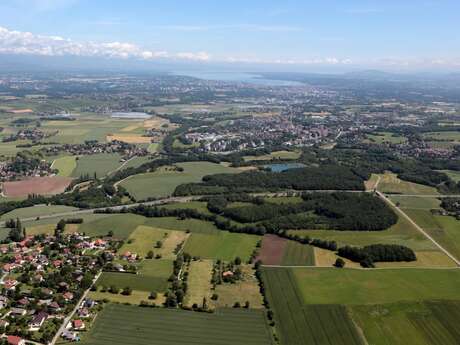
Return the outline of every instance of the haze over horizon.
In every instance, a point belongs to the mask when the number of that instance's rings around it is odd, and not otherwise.
[[[43,59],[52,57],[64,65],[95,64],[119,66],[134,66],[146,68],[201,68],[278,71],[300,71],[343,72],[370,69],[397,72],[456,72],[460,70],[460,39],[457,34],[460,5],[457,1],[408,1],[403,3],[396,1],[344,1],[332,0],[321,2],[288,1],[281,3],[274,0],[245,2],[238,0],[226,5],[208,0],[196,2],[174,0],[153,2],[144,0],[125,2],[77,0],[4,0],[0,5],[0,64],[16,56],[21,58],[12,61],[33,63],[33,57],[39,63]]]

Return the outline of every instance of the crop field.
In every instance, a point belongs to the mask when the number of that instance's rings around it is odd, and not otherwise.
[[[328,250],[316,247],[314,247],[314,254],[315,266],[322,267],[332,267],[336,261],[339,257],[335,252]],[[360,268],[360,264],[355,262],[353,262],[345,258],[341,259],[345,261],[345,266],[348,268],[352,267],[356,268]]]
[[[271,153],[266,155],[256,156],[247,156],[243,157],[245,161],[259,161],[280,160],[294,160],[299,158],[301,154],[300,152],[296,151],[275,151]]]
[[[422,135],[425,139],[434,140],[449,141],[453,141],[460,142],[460,131],[443,131],[439,132],[430,132],[422,134]]]
[[[44,177],[33,177],[18,181],[4,182],[3,185],[3,194],[7,197],[25,197],[30,194],[43,195],[51,195],[58,194],[64,192],[67,186],[71,183],[72,179],[67,177],[53,176],[48,176]]]
[[[119,253],[124,253],[128,251],[139,255],[144,258],[150,250],[155,251],[159,250],[155,246],[157,241],[164,241],[169,235],[170,231],[167,230],[140,225],[130,234],[127,240],[124,245],[120,248]]]
[[[80,227],[80,231],[85,233],[89,236],[105,236],[109,231],[113,231],[114,237],[122,239],[128,238],[131,234],[139,225],[143,225],[147,218],[141,216],[130,214],[115,214],[112,215],[96,219],[88,222],[84,222]]]
[[[441,245],[458,258],[460,257],[460,221],[450,216],[433,215],[428,210],[408,209],[404,211],[421,227],[426,231]]]
[[[189,201],[191,202],[179,203],[173,203],[159,206],[159,208],[172,209],[193,209],[198,211],[201,213],[210,215],[212,214],[207,208],[207,204],[206,202],[196,201]]]
[[[262,263],[266,265],[288,265],[286,266],[295,265],[315,265],[315,259],[313,247],[284,239],[274,235],[264,235],[257,260],[261,260]]]
[[[149,162],[151,159],[147,156],[136,156],[129,160],[123,165],[123,169],[133,167],[135,168],[140,166],[145,163]]]
[[[297,282],[290,269],[280,268],[263,268],[263,279],[265,283],[267,294],[270,304],[274,310],[276,324],[282,345],[311,344],[343,345],[356,344],[364,344],[345,307],[337,305],[305,305],[297,286]]]
[[[439,199],[435,198],[411,196],[404,196],[392,195],[388,198],[392,201],[402,209],[428,209],[426,210],[435,209],[439,209],[441,201]]]
[[[458,289],[460,282],[460,271],[453,269],[430,269],[416,268],[388,269],[377,270],[322,268],[291,268],[291,278],[298,288],[300,297],[306,304],[343,304],[348,305],[390,303],[402,301],[415,301],[427,299],[445,299],[460,300]]]
[[[173,264],[172,260],[168,260],[162,259],[161,260],[155,259],[148,259],[142,261],[139,265],[139,271],[140,275],[151,277],[155,277],[168,279],[172,273],[173,269]]]
[[[260,250],[258,255],[257,260],[260,260],[263,264],[268,265],[279,265],[282,263],[284,252],[287,242],[287,240],[279,237],[275,235],[268,234],[263,237]]]
[[[150,292],[144,291],[133,290],[131,295],[114,294],[107,292],[94,291],[90,291],[88,297],[96,301],[100,301],[107,300],[111,302],[118,303],[126,303],[134,305],[139,305],[142,301],[146,301],[153,302],[157,305],[164,303],[165,297],[161,294],[157,294],[157,299],[150,301],[149,298]],[[60,344],[59,342],[56,344]]]
[[[220,259],[225,261],[229,261],[239,257],[244,261],[248,261],[260,237],[255,235],[241,234],[221,231],[217,234],[204,234],[192,233],[185,245],[184,252],[186,252],[193,256],[196,256],[207,259]]]
[[[305,266],[315,265],[314,247],[308,245],[304,245],[294,241],[287,241],[282,261],[282,265],[290,266],[294,266],[298,265]]]
[[[103,286],[106,287],[114,286],[120,289],[127,287],[131,288],[138,291],[154,291],[160,293],[165,292],[168,286],[168,282],[166,277],[149,276],[141,274],[122,273],[114,272],[103,272],[102,274],[96,283],[96,286],[101,287]]]
[[[104,153],[102,154],[86,155],[78,158],[76,168],[72,171],[72,176],[77,177],[88,174],[92,177],[95,173],[98,178],[105,176],[109,173],[117,169],[122,163],[120,163],[121,156],[118,154],[108,154]]]
[[[378,144],[390,143],[391,144],[399,144],[407,142],[407,138],[390,132],[379,132],[381,133],[373,134],[369,134],[368,133],[366,142],[372,142]]]
[[[49,206],[45,205],[30,206],[32,207],[20,208],[16,209],[5,214],[0,217],[0,220],[5,220],[13,218],[23,218],[36,217],[45,214],[56,214],[78,210],[78,208],[68,206],[58,205]]]
[[[190,264],[188,272],[189,272],[189,276],[187,281],[188,285],[187,292],[185,298],[185,303],[187,306],[191,306],[195,303],[201,307],[204,297],[207,301],[211,301],[211,282],[213,266],[213,260],[201,260],[199,261],[192,261]]]
[[[435,195],[439,194],[436,188],[415,183],[402,180],[398,178],[395,174],[390,173],[386,173],[381,175],[381,179],[377,189],[384,193],[397,194],[424,195]]]
[[[123,181],[121,184],[132,195],[138,200],[143,200],[149,197],[165,197],[173,194],[176,187],[181,184],[195,182],[200,182],[203,176],[212,174],[223,173],[235,173],[240,172],[236,169],[228,167],[223,165],[206,162],[188,162],[184,163],[178,163],[177,165],[185,170],[181,172],[173,169],[163,169],[150,173],[135,175]]]
[[[262,312],[257,310],[229,309],[222,309],[213,314],[192,312],[175,309],[151,308],[143,308],[131,306],[108,304],[98,316],[93,327],[84,337],[81,342],[84,345],[186,345],[194,344],[211,345],[233,345],[237,344],[252,345],[269,345],[273,343]]]
[[[159,218],[146,218],[145,225],[155,227],[174,230],[188,231],[192,233],[213,234],[219,234],[220,230],[217,229],[213,223],[206,221],[195,219],[186,219],[182,220],[174,217],[161,217]]]
[[[416,251],[423,250],[437,250],[437,247],[422,234],[414,228],[412,224],[403,217],[399,217],[398,222],[387,230],[377,231],[346,231],[324,230],[293,230],[288,232],[302,236],[308,235],[312,238],[317,238],[327,240],[336,240],[339,246],[348,245],[362,246],[379,243],[405,245]]]
[[[76,156],[64,156],[59,158],[58,158],[52,163],[52,167],[53,169],[57,169],[59,171],[58,176],[68,177],[72,175],[73,170],[75,169],[77,165],[76,160]]]
[[[420,345],[451,345],[458,344],[460,337],[460,331],[456,322],[460,317],[460,303],[453,301],[428,301],[426,302],[400,303],[364,306],[353,306],[352,309],[353,318],[364,332],[366,338],[370,344],[381,345],[403,345],[407,344]]]

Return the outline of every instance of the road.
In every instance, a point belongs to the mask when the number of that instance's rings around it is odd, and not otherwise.
[[[460,261],[453,255],[443,247],[431,236],[424,230],[414,221],[402,210],[394,203],[382,193],[380,191],[376,191],[376,194],[384,201],[395,209],[405,218],[421,233],[433,243],[437,247],[456,263],[457,266],[460,266]]]
[[[101,274],[102,272],[101,270],[95,277],[90,287],[85,291],[73,310],[72,311],[64,320],[63,323],[56,333],[49,345],[54,345],[66,328],[66,326],[72,318],[79,308],[81,304],[88,294],[91,288],[97,280]]]

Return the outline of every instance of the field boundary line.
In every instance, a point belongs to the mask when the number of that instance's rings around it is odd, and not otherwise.
[[[413,225],[414,225],[416,229],[432,242],[434,244],[443,252],[456,263],[456,265],[460,267],[460,261],[453,255],[443,247],[430,235],[422,228],[411,218],[402,210],[388,198],[382,193],[380,191],[376,191],[376,194],[383,200],[388,204],[394,208]]]

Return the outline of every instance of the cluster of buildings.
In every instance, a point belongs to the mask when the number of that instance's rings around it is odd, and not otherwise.
[[[50,137],[57,134],[58,132],[59,131],[49,132],[51,133],[45,132],[36,127],[33,128],[28,128],[22,129],[17,132],[16,133],[9,136],[5,136],[2,140],[4,142],[11,142],[19,140],[30,140],[33,142],[38,142],[43,139],[46,138]]]
[[[94,317],[95,302],[87,298],[82,298],[85,292],[92,284],[97,273],[102,269],[95,253],[113,253],[110,242],[100,239],[93,239],[77,233],[67,235],[47,235],[27,236],[20,241],[0,245],[2,277],[0,281],[0,333],[10,341],[10,337],[17,337],[21,340],[25,339],[43,343],[47,343],[53,338],[65,319],[71,315],[70,321],[65,326],[62,336],[69,340],[79,340],[78,332],[85,329],[87,323]]]

